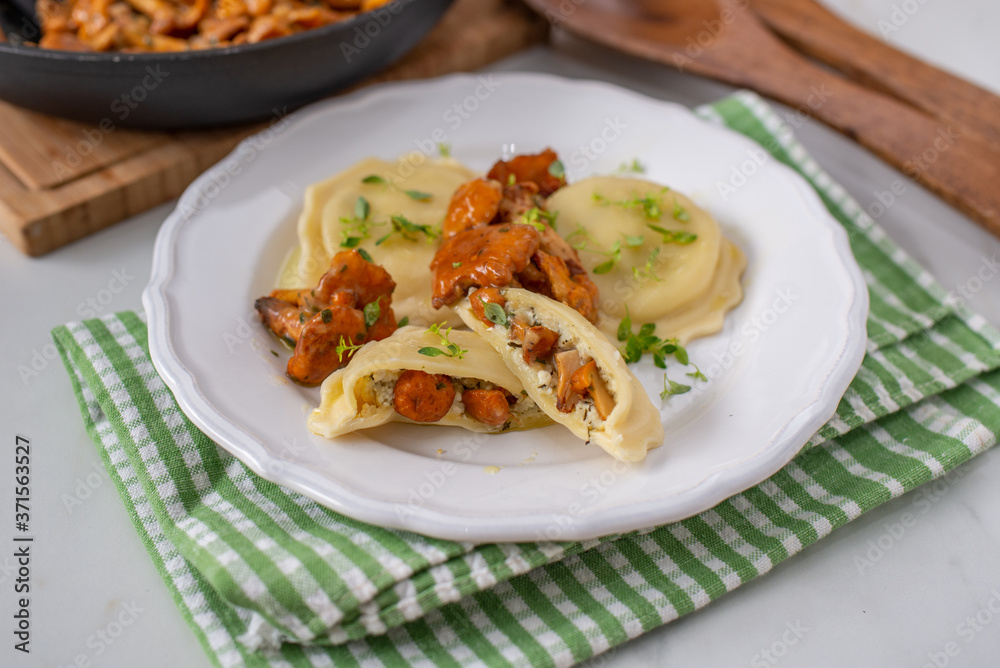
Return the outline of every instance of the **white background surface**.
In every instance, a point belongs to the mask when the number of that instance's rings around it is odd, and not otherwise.
[[[83,427],[66,375],[50,344],[49,329],[65,321],[116,310],[136,309],[148,275],[154,236],[170,207],[164,206],[40,259],[26,259],[7,243],[0,243],[0,279],[8,304],[1,334],[0,415],[4,445],[0,465],[0,666],[191,666],[210,666],[149,561]],[[1000,455],[990,451],[962,468],[959,475],[919,490],[867,514],[750,583],[701,610],[592,661],[596,665],[627,666],[934,666],[994,666],[1000,664],[1000,615],[981,614],[990,622],[967,634],[958,626],[1000,598]],[[1000,3],[983,0],[825,0],[856,24],[876,32],[879,19],[891,22],[894,6],[912,13],[889,38],[892,43],[1000,92]],[[1000,254],[1000,242],[906,180],[907,191],[878,221],[949,289],[963,285],[987,259]],[[693,105],[723,96],[729,89],[561,37],[553,48],[534,49],[498,65],[497,70],[534,70],[612,81],[656,97]],[[13,446],[15,433],[32,440],[32,652],[28,657],[13,650]],[[821,164],[866,207],[900,175],[825,128],[809,122],[796,131]],[[1000,325],[1000,278],[995,278],[971,298],[970,306]],[[138,613],[111,645],[101,645],[96,636],[132,602]],[[893,527],[919,498],[929,510],[901,534]],[[108,304],[92,303],[106,288],[119,288],[115,273],[127,283]],[[30,367],[34,358],[40,373],[22,380],[18,366]],[[942,654],[950,641],[956,641],[957,657]],[[83,502],[68,509],[64,500],[75,495]],[[859,568],[856,560],[874,557],[871,567]]]

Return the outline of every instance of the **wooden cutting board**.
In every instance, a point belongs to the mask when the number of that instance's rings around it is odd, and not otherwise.
[[[0,102],[0,229],[19,250],[31,256],[41,255],[179,195],[196,176],[226,155],[243,138],[266,127],[268,123],[211,131],[145,132],[116,128],[109,122],[99,126],[45,116]],[[548,23],[513,0],[457,0],[440,23],[415,50],[390,69],[365,82],[425,78],[458,71],[474,70],[545,39]]]

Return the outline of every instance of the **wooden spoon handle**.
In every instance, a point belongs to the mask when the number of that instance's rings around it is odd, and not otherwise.
[[[737,42],[742,66],[738,72],[731,69],[724,78],[732,83],[748,87],[815,117],[853,139],[1000,237],[1000,158],[977,134],[937,119],[903,102],[857,84],[813,63],[780,42],[765,43],[760,39]],[[874,192],[892,189],[893,184],[872,184]],[[710,65],[714,55],[710,50],[705,52],[703,65]],[[725,62],[732,62],[733,51],[725,55]],[[724,65],[716,62],[720,72]]]
[[[983,135],[985,139],[1000,146],[1000,97],[893,48],[884,42],[850,25],[813,0],[752,0],[751,8],[771,29],[804,53],[835,68],[856,81],[904,100],[944,120],[959,123]],[[898,29],[899,17],[891,15],[886,24],[890,29]],[[904,19],[907,15],[897,7]]]

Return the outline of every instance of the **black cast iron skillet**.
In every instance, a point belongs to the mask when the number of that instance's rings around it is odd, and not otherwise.
[[[264,120],[284,114],[311,101],[371,76],[408,52],[432,28],[453,0],[396,0],[381,8],[337,23],[261,43],[211,50],[145,54],[81,53],[41,49],[17,43],[19,38],[38,39],[31,24],[8,3],[2,16],[11,41],[0,44],[0,99],[43,113],[105,125],[154,129],[204,128]]]

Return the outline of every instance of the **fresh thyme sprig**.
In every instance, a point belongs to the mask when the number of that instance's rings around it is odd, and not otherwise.
[[[673,395],[683,394],[688,392],[691,390],[691,386],[678,383],[668,378],[666,373],[664,373],[664,388],[660,395],[661,399],[666,399]]]
[[[655,263],[661,250],[661,247],[654,247],[651,251],[643,267],[633,266],[632,269],[633,275],[636,280],[651,279],[658,282],[662,280],[657,275],[654,270]]]
[[[351,357],[359,348],[363,347],[364,343],[356,344],[350,341],[346,341],[342,334],[338,345],[335,350],[338,356],[338,361],[343,361],[343,357],[346,352]]]
[[[417,235],[422,234],[426,237],[428,242],[437,237],[438,233],[429,225],[422,225],[414,223],[400,214],[391,216],[390,221],[393,229],[375,242],[376,246],[380,245],[395,234],[399,234],[404,238],[410,241],[417,241]]]
[[[575,249],[606,256],[608,259],[595,266],[592,270],[595,274],[604,274],[609,273],[620,260],[623,247],[622,240],[615,240],[607,251],[588,246],[587,241],[594,241],[588,232],[578,223],[577,230],[567,238],[567,240],[578,234],[584,234],[584,241],[572,244]],[[625,248],[640,248],[646,241],[642,235],[623,235]]]
[[[672,214],[674,219],[684,222],[690,221],[690,216],[687,210],[683,206],[682,207],[675,196],[674,199],[674,205]]]
[[[616,206],[627,210],[638,209],[646,219],[658,221],[662,214],[662,195],[670,190],[668,187],[664,187],[656,194],[648,194],[641,197],[637,196],[618,200],[613,200],[595,192],[593,195],[594,200],[603,206]]]
[[[450,341],[450,334],[453,328],[442,329],[445,323],[431,325],[427,332],[432,333],[438,336],[444,349],[430,346],[420,348],[417,352],[423,355],[434,357],[442,355],[458,359],[462,359],[465,353],[469,351]]]
[[[533,207],[525,212],[520,218],[514,222],[531,225],[540,232],[544,231],[546,225],[555,229],[555,222],[559,212],[550,212],[537,207]]]
[[[654,364],[660,368],[666,368],[666,355],[672,355],[683,365],[689,365],[689,358],[686,350],[676,338],[666,339],[661,339],[654,334],[656,325],[652,322],[641,325],[637,333],[632,333],[632,324],[630,315],[626,306],[626,316],[621,321],[617,330],[617,339],[624,343],[620,351],[626,363],[634,363],[639,361],[644,353],[649,352],[653,354]]]
[[[381,185],[398,191],[417,201],[429,201],[434,196],[430,193],[416,190],[403,189],[384,177],[373,174],[363,178],[362,183],[373,185]]]
[[[666,244],[671,243],[682,245],[686,245],[692,243],[698,238],[696,234],[682,230],[670,230],[656,225],[648,224],[647,227],[660,234],[662,243]]]
[[[365,239],[369,238],[371,227],[386,224],[371,220],[370,216],[371,212],[370,204],[366,198],[359,196],[355,202],[353,218],[341,217],[340,221],[342,225],[340,246],[344,248],[355,248]]]
[[[641,174],[646,172],[646,167],[637,158],[633,158],[630,162],[624,162],[619,165],[616,171],[619,173],[637,173]]]

